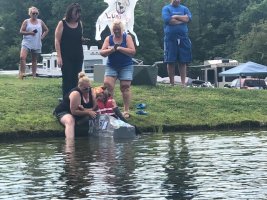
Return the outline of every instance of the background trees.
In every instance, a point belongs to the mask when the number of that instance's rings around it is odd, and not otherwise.
[[[243,0],[242,2],[234,0],[184,0],[183,3],[189,7],[193,15],[193,21],[189,24],[190,32],[190,36],[193,46],[193,64],[202,64],[204,60],[211,59],[215,57],[234,58],[242,62],[249,60],[263,64],[267,64],[267,39],[266,35],[267,27],[267,13],[265,12],[267,8],[267,0]],[[28,7],[35,6],[40,9],[40,17],[48,26],[50,31],[47,37],[43,42],[43,53],[49,53],[54,51],[54,30],[59,20],[63,18],[66,7],[72,0],[12,0],[12,3],[5,0],[0,0],[0,27],[5,27],[0,29],[0,68],[5,69],[18,69],[20,45],[22,37],[19,32],[22,21],[28,17]],[[135,25],[134,29],[138,36],[141,45],[137,49],[137,53],[136,58],[142,59],[145,64],[150,64],[163,59],[163,25],[161,17],[161,10],[164,5],[170,2],[169,0],[139,0],[135,9]],[[82,7],[82,19],[84,26],[84,36],[90,38],[90,45],[96,45],[100,48],[103,41],[95,41],[95,23],[98,17],[108,5],[102,0],[76,0]],[[109,34],[109,30],[107,28],[102,34],[102,38]]]

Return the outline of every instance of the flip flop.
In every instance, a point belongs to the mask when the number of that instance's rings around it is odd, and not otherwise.
[[[142,110],[138,110],[136,113],[136,114],[141,115],[147,115],[148,113],[146,111]]]
[[[137,104],[136,107],[138,109],[145,109],[146,108],[146,104],[144,103],[139,103],[141,104]]]
[[[122,113],[123,117],[126,119],[130,118],[130,113],[125,111],[125,112]]]

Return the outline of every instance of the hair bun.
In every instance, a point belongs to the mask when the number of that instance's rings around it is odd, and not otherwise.
[[[79,79],[85,77],[87,75],[83,72],[80,72],[78,75],[78,77]]]

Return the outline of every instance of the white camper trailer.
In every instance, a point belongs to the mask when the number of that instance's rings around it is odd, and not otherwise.
[[[55,52],[53,52],[49,54],[41,54],[42,58],[42,65],[37,67],[37,74],[38,76],[51,77],[61,77],[62,73],[61,74],[61,70],[58,66],[57,68],[57,53]]]
[[[83,45],[84,59],[83,67],[83,71],[86,73],[89,78],[93,79],[94,77],[94,65],[97,64],[106,64],[107,58],[100,55],[100,51],[97,46],[91,46],[89,50],[87,46],[88,45]],[[61,77],[62,73],[61,74],[61,70],[57,65],[57,52],[53,52],[49,54],[41,54],[42,58],[42,65],[37,67],[37,72],[38,76],[55,77]]]

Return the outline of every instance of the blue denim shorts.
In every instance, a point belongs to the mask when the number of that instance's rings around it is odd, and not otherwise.
[[[134,71],[133,65],[129,65],[124,67],[115,67],[117,68],[109,66],[106,65],[105,72],[105,76],[109,76],[116,77],[120,80],[132,81],[133,79],[133,69]]]
[[[30,49],[24,45],[22,45],[22,48],[27,50],[27,51],[32,53],[39,54],[41,53],[41,49]]]
[[[190,63],[192,60],[192,53],[191,42],[189,38],[190,37],[181,37],[177,35],[171,35],[173,36],[166,35],[164,38],[164,62],[167,63],[173,63],[177,62],[182,63]]]

